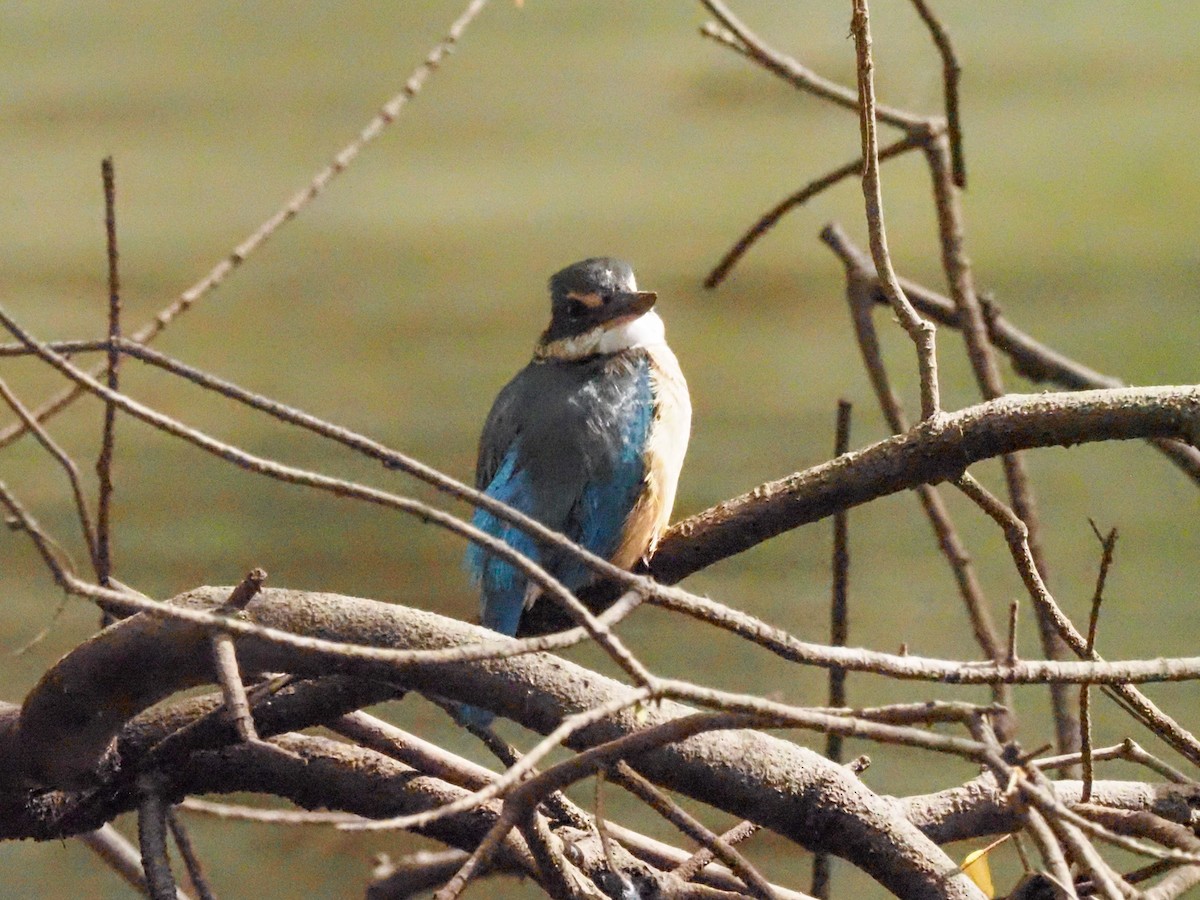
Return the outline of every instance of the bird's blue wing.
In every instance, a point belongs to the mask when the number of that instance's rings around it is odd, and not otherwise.
[[[515,636],[523,607],[527,581],[524,575],[508,563],[476,544],[468,546],[466,563],[473,576],[481,584],[482,625],[502,633]],[[528,471],[518,467],[518,447],[510,447],[485,492],[489,496],[530,515],[536,513],[532,508],[534,493],[530,490]],[[537,543],[519,528],[498,518],[487,510],[477,509],[472,520],[473,525],[535,561],[540,557]]]
[[[578,370],[561,371],[543,366],[527,368],[500,393],[481,438],[477,485],[489,496],[508,504],[567,536],[598,556],[609,559],[619,546],[627,518],[644,488],[646,469],[644,457],[654,409],[647,361],[626,361],[612,376],[580,378]],[[474,544],[467,551],[466,564],[480,586],[483,625],[506,634],[515,634],[524,608],[527,580],[515,567]],[[518,528],[483,510],[476,510],[472,524],[537,562],[573,591],[593,580],[591,570],[569,554],[542,546]]]
[[[648,371],[642,370],[631,386],[632,390],[624,397],[617,418],[617,437],[605,466],[584,484],[577,506],[572,511],[566,532],[579,544],[600,557],[610,559],[620,545],[628,517],[644,489],[646,474],[645,452],[653,416],[653,399],[650,391]],[[564,557],[555,574],[572,590],[582,587],[592,579],[592,571],[575,557]]]

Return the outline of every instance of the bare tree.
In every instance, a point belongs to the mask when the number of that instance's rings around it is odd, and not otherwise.
[[[877,103],[868,2],[852,2],[857,88],[831,82],[769,46],[719,0],[701,0],[715,19],[702,33],[799,89],[858,115],[863,154],[790,195],[748,231],[707,279],[714,287],[779,218],[839,180],[861,177],[869,252],[832,224],[821,235],[845,267],[847,301],[866,370],[893,437],[850,451],[848,403],[842,405],[832,459],[756,487],[674,525],[640,572],[626,572],[444,473],[370,438],[260,395],[148,347],[326,187],[420,90],[485,4],[474,0],[395,97],[310,183],[205,276],[145,325],[127,334],[121,321],[114,168],[104,161],[110,292],[105,337],[45,343],[2,309],[3,358],[33,358],[68,382],[62,393],[31,409],[1,380],[0,394],[15,417],[0,435],[0,448],[30,433],[67,478],[92,574],[84,576],[21,501],[22,485],[0,485],[12,531],[29,539],[60,588],[98,604],[107,626],[56,663],[20,703],[0,703],[0,837],[46,840],[76,837],[151,898],[183,896],[167,852],[171,834],[195,896],[213,896],[184,824],[188,815],[209,815],[359,831],[402,830],[432,837],[448,849],[383,864],[364,889],[370,897],[403,897],[433,888],[446,900],[486,874],[520,873],[554,897],[804,897],[799,889],[772,884],[737,848],[764,828],[817,855],[812,895],[830,896],[828,856],[844,858],[899,898],[984,897],[981,876],[966,873],[942,845],[967,838],[1009,834],[1036,847],[1011,897],[1177,897],[1200,880],[1197,780],[1129,740],[1105,749],[1091,745],[1090,696],[1093,685],[1192,766],[1200,765],[1200,741],[1143,693],[1140,684],[1200,679],[1200,658],[1102,659],[1095,637],[1117,532],[1105,533],[1089,624],[1081,629],[1064,613],[1049,587],[1033,488],[1021,455],[1036,448],[1144,439],[1200,486],[1200,385],[1128,387],[1062,355],[1010,323],[974,286],[960,206],[967,175],[955,53],[947,31],[924,0],[912,1],[943,63],[944,109],[924,116]],[[127,415],[249,472],[423,520],[503,557],[543,588],[539,620],[517,639],[403,605],[264,585],[267,573],[255,568],[235,587],[197,587],[171,599],[153,599],[114,578],[109,552],[116,424]],[[980,652],[942,660],[846,646],[847,510],[908,489],[915,492],[955,580]],[[302,429],[489,512],[587,564],[600,584],[577,597],[533,561],[440,507],[382,487],[291,466],[224,442],[122,392],[120,370],[132,360],[217,393],[229,403]],[[744,611],[675,586],[688,576],[790,530],[824,518],[836,519],[833,640],[807,642]],[[795,666],[830,670],[830,704],[806,707],[657,674],[624,643],[617,627],[648,604],[725,631]],[[899,276],[889,256],[880,163],[912,151],[926,160],[948,298]],[[1046,658],[1025,661],[1016,653],[1017,604],[1004,634],[996,625],[942,493],[944,483],[970,500],[1000,528],[1038,626]],[[467,701],[517,721],[544,739],[520,751],[485,729],[476,732],[501,764],[490,770],[362,711],[413,692],[447,706]],[[871,790],[859,776],[869,761],[842,762],[841,737],[918,750],[932,770],[942,756],[969,761],[979,775],[926,795],[888,797]],[[96,510],[86,499],[76,461],[57,443],[46,423],[82,395],[105,403]],[[921,417],[908,421],[882,360],[872,311],[886,305],[915,345]],[[655,840],[605,816],[603,799],[611,781],[702,846],[693,854]],[[941,400],[936,338],[948,331],[963,339],[982,402],[950,411]],[[1043,685],[1053,694],[1055,756],[1020,728],[1012,685]],[[847,708],[842,686],[849,671],[913,683],[906,702],[871,708]],[[240,791],[279,797],[309,811],[254,809],[199,800],[195,795]],[[593,640],[625,677],[611,679],[553,654]],[[920,684],[990,685],[990,704],[929,699]],[[721,835],[683,808],[672,795],[691,797],[743,820]],[[1035,395],[1007,394],[1000,371],[1005,358],[1020,374],[1058,389]],[[986,489],[969,468],[989,458],[1002,460],[1006,499]],[[827,734],[826,755],[765,732],[782,728]],[[1096,765],[1112,759],[1140,764],[1142,780],[1098,778]],[[130,810],[138,814],[140,849],[130,848],[109,823]],[[585,810],[562,792],[595,778],[596,803]],[[105,364],[89,371],[74,360],[101,353]],[[879,127],[898,129],[897,140],[881,145]],[[1079,766],[1082,778],[1049,778]],[[200,684],[220,691],[182,696]]]

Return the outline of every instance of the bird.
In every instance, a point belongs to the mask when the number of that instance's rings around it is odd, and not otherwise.
[[[563,268],[549,278],[550,321],[535,345],[531,361],[502,388],[488,414],[479,443],[474,486],[488,496],[515,508],[621,568],[630,569],[650,555],[668,525],[690,434],[692,409],[687,385],[677,360],[666,341],[664,322],[655,309],[657,293],[639,290],[630,264],[612,257],[592,257]],[[542,591],[513,565],[473,543],[466,552],[466,566],[480,587],[481,623],[488,628],[509,636],[518,634],[523,614],[537,602]],[[568,552],[543,545],[519,528],[478,507],[472,524],[538,563],[573,592],[595,581],[593,570]],[[491,715],[467,706],[470,719],[486,725]]]

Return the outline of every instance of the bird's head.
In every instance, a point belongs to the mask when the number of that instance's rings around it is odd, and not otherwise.
[[[600,257],[577,262],[555,273],[548,282],[551,299],[551,321],[535,348],[535,359],[578,360],[663,341],[663,322],[652,309],[657,298],[654,292],[638,291],[633,271],[629,264],[617,259]]]

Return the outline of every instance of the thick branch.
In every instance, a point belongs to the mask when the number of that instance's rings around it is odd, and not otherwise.
[[[1021,808],[991,776],[987,775],[957,787],[931,794],[896,799],[900,812],[939,844],[970,838],[1015,831],[1022,827]],[[1175,784],[1101,780],[1093,783],[1093,804],[1116,809],[1148,812],[1168,821],[1191,828],[1197,825],[1196,805],[1200,803],[1200,786]],[[1075,779],[1050,782],[1057,800],[1070,808],[1082,801],[1083,782]]]
[[[1006,396],[925,422],[910,431],[776,481],[767,483],[671,527],[650,563],[651,574],[662,583],[675,583],[690,574],[798,526],[824,518],[839,509],[852,507],[902,490],[953,479],[973,463],[1023,449],[1136,438],[1171,438],[1194,443],[1200,440],[1200,385]]]
[[[901,896],[978,897],[963,878],[944,878],[954,864],[914,827],[896,819],[892,805],[873,794],[851,773],[804,748],[752,731],[698,735],[675,745],[647,751],[629,762],[650,780],[755,821],[813,849],[825,849],[847,858]],[[84,775],[85,751],[103,750],[94,731],[80,738],[77,723],[114,705],[112,698],[132,668],[149,683],[138,695],[142,704],[177,685],[211,678],[205,629],[137,615],[108,629],[70,654],[46,676],[25,705],[22,745],[37,757],[27,761],[35,772],[76,781]],[[542,733],[555,729],[565,716],[618,700],[634,690],[543,653],[473,665],[424,666],[405,670],[382,661],[295,650],[252,637],[237,637],[239,662],[244,672],[343,673],[372,678],[390,677],[422,691],[484,704]],[[247,607],[246,615],[261,625],[367,644],[419,648],[439,647],[483,639],[485,630],[458,621],[402,607],[334,595],[266,590]],[[568,743],[578,750],[649,728],[691,712],[679,704],[665,702],[649,707],[627,709],[572,736]],[[179,602],[212,607],[226,600],[229,588],[207,588],[183,596]]]

